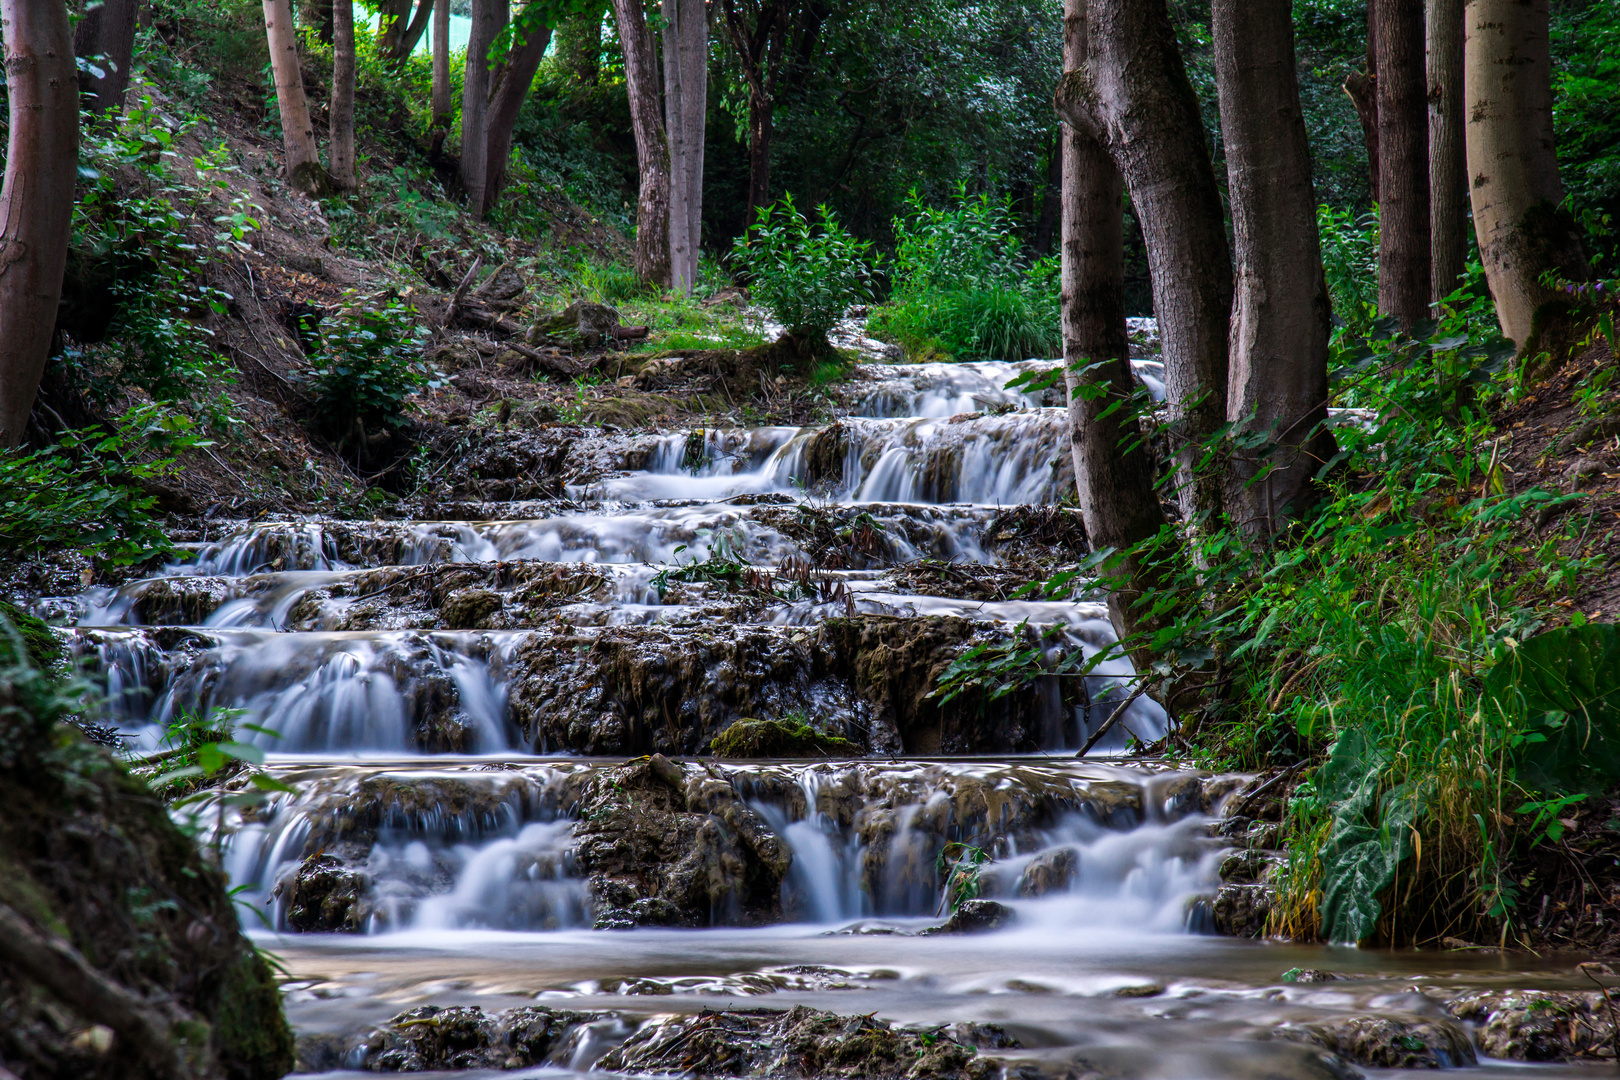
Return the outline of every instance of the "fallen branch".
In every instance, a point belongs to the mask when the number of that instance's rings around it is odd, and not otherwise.
[[[447,330],[457,321],[466,295],[482,266],[483,260],[481,255],[475,258],[472,265],[456,289],[453,295],[445,317],[444,326]]]
[[[1145,677],[1136,687],[1112,712],[1104,723],[1089,738],[1075,756],[1081,759],[1120,721],[1127,710],[1147,689],[1147,682]]]

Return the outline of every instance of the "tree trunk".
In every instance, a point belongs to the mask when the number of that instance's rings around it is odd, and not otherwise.
[[[1316,471],[1337,449],[1325,428],[1330,307],[1323,277],[1308,140],[1297,84],[1290,0],[1213,0],[1212,27],[1235,250],[1236,284],[1230,339],[1228,418],[1237,437],[1226,499],[1227,514],[1250,536],[1270,537],[1308,504]]]
[[[77,168],[79,101],[76,66],[66,5],[55,0],[3,0],[0,5],[7,79],[9,128],[4,180],[0,192],[0,368],[0,448],[14,447],[22,440],[48,355],[60,298],[69,239]]]
[[[1379,163],[1377,89],[1377,0],[1368,0],[1366,61],[1364,71],[1352,74],[1346,78],[1343,88],[1351,100],[1362,128],[1368,161],[1370,196],[1373,203],[1379,202]]]
[[[335,20],[336,16],[334,0],[303,0],[298,11],[300,24],[307,30],[313,28],[317,37],[323,44],[333,45],[335,37]]]
[[[1551,269],[1570,279],[1581,280],[1589,273],[1578,232],[1563,209],[1552,124],[1547,0],[1467,0],[1465,7],[1465,87],[1467,172],[1477,241],[1503,334],[1525,351],[1533,347],[1542,310],[1554,294],[1538,280]]]
[[[508,21],[509,11],[507,0],[472,0],[472,22],[466,54],[462,104],[460,178],[469,208],[477,215],[484,204],[487,177],[487,127],[492,74],[488,53],[495,40]]]
[[[1457,288],[1464,273],[1467,252],[1466,233],[1467,172],[1464,145],[1463,88],[1463,0],[1429,0],[1426,9],[1426,78],[1428,94],[1428,124],[1430,191],[1430,235],[1432,300],[1439,302]]]
[[[269,48],[283,133],[287,178],[294,188],[306,194],[317,195],[326,189],[326,176],[321,166],[312,124],[303,86],[290,0],[263,0]]]
[[[114,118],[122,113],[125,95],[130,78],[140,0],[106,0],[102,4],[90,7],[79,23],[74,36],[74,51],[79,58],[88,60],[102,72],[99,76],[87,70],[80,75],[84,109],[92,113]]]
[[[751,226],[757,219],[759,210],[770,205],[770,162],[774,104],[767,96],[751,94],[749,102],[748,153],[749,161],[748,222]]]
[[[381,33],[378,43],[378,54],[387,60],[401,65],[410,56],[426,31],[431,20],[436,0],[418,0],[414,15],[407,22],[406,17],[411,14],[410,0],[396,0],[384,7]]]
[[[664,41],[665,102],[670,158],[670,232],[671,288],[689,295],[696,284],[701,240],[703,169],[707,91],[708,23],[704,0],[661,0],[665,24]]]
[[[1423,51],[1424,33],[1423,0],[1378,0],[1377,12],[1380,227],[1379,236],[1379,313],[1396,319],[1400,328],[1407,329],[1428,316],[1431,291],[1427,117]]]
[[[1063,172],[1066,153],[1061,132],[1060,136],[1049,157],[1045,188],[1033,234],[1031,250],[1036,257],[1043,257],[1051,253],[1054,239],[1057,235],[1061,226],[1063,207]]]
[[[352,0],[337,0],[333,6],[333,68],[329,123],[329,162],[333,184],[338,190],[351,191],[357,187],[356,174],[354,111],[356,66]]]
[[[485,168],[486,173],[482,201],[475,212],[481,218],[494,206],[506,182],[507,168],[515,125],[552,35],[550,27],[531,28],[523,42],[510,52],[500,69],[486,119]]]
[[[1175,459],[1178,503],[1188,522],[1219,516],[1224,481],[1218,470],[1196,468],[1226,417],[1228,334],[1233,285],[1223,211],[1197,100],[1187,75],[1164,0],[1091,0],[1087,67],[1064,74],[1056,102],[1065,120],[1103,142],[1122,174],[1144,232],[1165,363],[1171,448]]]
[[[1136,390],[1130,369],[1124,293],[1123,180],[1107,151],[1085,128],[1063,124],[1060,130],[1062,321],[1070,438],[1080,506],[1088,540],[1094,550],[1112,547],[1121,553],[1102,569],[1109,580],[1108,601],[1111,623],[1122,641],[1149,627],[1140,601],[1149,569],[1128,550],[1155,535],[1166,522],[1154,488],[1155,463],[1134,411],[1114,407],[1133,398]],[[1068,71],[1085,67],[1087,48],[1085,0],[1065,0],[1064,65]],[[1146,671],[1150,658],[1139,656],[1140,670]]]
[[[431,143],[434,157],[440,152],[452,121],[452,101],[449,66],[449,50],[450,0],[435,0],[431,42],[431,86],[430,107],[432,115],[431,128]]]
[[[658,66],[651,34],[646,23],[640,0],[613,0],[624,60],[631,117],[637,149],[639,177],[635,270],[637,277],[647,284],[669,285],[671,266],[669,243],[670,189],[670,158],[666,132],[660,115]]]

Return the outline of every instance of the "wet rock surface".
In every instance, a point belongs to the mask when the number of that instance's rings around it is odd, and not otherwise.
[[[429,1005],[410,1009],[358,1036],[313,1036],[298,1040],[298,1072],[314,1072],[350,1067],[378,1073],[420,1072],[432,1070],[515,1069],[548,1064],[567,1064],[573,1047],[569,1039],[583,1026],[600,1019],[600,1015],[533,1007],[486,1013],[478,1006],[445,1008]]]
[[[1387,1069],[1433,1069],[1471,1066],[1477,1062],[1474,1049],[1466,1033],[1453,1023],[1416,1017],[1368,1016],[1348,1016],[1279,1029],[1279,1036],[1320,1046],[1349,1062],[1368,1067]]]
[[[1475,1025],[1479,1051],[1487,1057],[1528,1062],[1554,1062],[1581,1059],[1614,1060],[1616,1032],[1611,1014],[1601,994],[1548,991],[1477,992],[1449,1002],[1446,1009],[1455,1017]]]
[[[993,1046],[1014,1044],[1003,1031],[991,1025],[972,1025],[935,1035],[899,1029],[872,1017],[835,1015],[801,1006],[787,1011],[765,1010],[713,1012],[647,1025],[597,1062],[600,1070],[639,1073],[684,1073],[713,1076],[806,1078],[824,1077],[921,1079],[929,1077],[982,1079],[997,1074],[997,1062],[977,1053],[978,1047],[953,1037],[978,1038]]]

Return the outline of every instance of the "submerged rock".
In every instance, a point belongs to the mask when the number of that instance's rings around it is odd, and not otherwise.
[[[993,900],[971,899],[960,904],[943,925],[925,930],[923,934],[952,934],[986,932],[1001,929],[1014,919],[1014,912],[1006,906]]]
[[[360,1035],[349,1038],[319,1036],[299,1040],[298,1070],[304,1072],[357,1066],[371,1072],[416,1072],[447,1069],[515,1069],[547,1064],[566,1064],[573,1046],[569,1036],[583,1025],[599,1020],[601,1015],[528,1007],[487,1014],[479,1006],[443,1008],[429,1005],[411,1009]]]
[[[1374,1068],[1447,1068],[1476,1065],[1474,1049],[1466,1034],[1452,1022],[1414,1017],[1350,1016],[1281,1028],[1278,1033],[1283,1037],[1319,1046],[1350,1062]]]
[[[898,1029],[869,1016],[841,1016],[800,1006],[788,1011],[760,1010],[708,1012],[647,1025],[597,1062],[599,1070],[642,1074],[673,1073],[737,1077],[800,1078],[859,1078],[863,1080],[922,1080],[926,1078],[981,1080],[997,1073],[999,1063],[978,1055],[976,1047],[954,1041],[963,1031],[942,1030],[937,1034]],[[1006,1034],[994,1025],[971,1025],[973,1033],[993,1045]]]
[[[1601,994],[1546,991],[1480,991],[1449,1002],[1447,1009],[1456,1018],[1477,1024],[1476,1035],[1480,1051],[1489,1057],[1531,1062],[1563,1061],[1582,1058],[1613,1059],[1615,1030]]]
[[[1072,848],[1062,848],[1041,854],[1026,866],[1017,886],[1018,895],[1028,897],[1040,897],[1050,893],[1066,891],[1079,869],[1079,853]]]

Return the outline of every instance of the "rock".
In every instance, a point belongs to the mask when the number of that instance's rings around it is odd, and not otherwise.
[[[445,600],[440,610],[440,621],[445,629],[458,630],[483,629],[490,616],[501,610],[503,602],[500,594],[485,588],[468,588],[451,593]]]
[[[594,774],[584,785],[576,834],[578,866],[587,874],[602,930],[645,925],[756,925],[779,920],[781,881],[791,864],[791,852],[758,815],[743,803],[727,781],[693,769],[690,777],[666,759],[659,768],[649,759]]]
[[[1451,1022],[1414,1017],[1350,1016],[1299,1025],[1288,1025],[1277,1031],[1282,1037],[1319,1046],[1351,1062],[1372,1068],[1446,1068],[1476,1065],[1475,1053],[1466,1033]]]
[[[576,1027],[599,1019],[601,1015],[549,1010],[542,1007],[524,1007],[488,1015],[478,1006],[445,1008],[429,1005],[408,1010],[355,1039],[342,1052],[334,1055],[330,1046],[323,1047],[327,1060],[351,1061],[357,1057],[368,1072],[416,1072],[441,1069],[514,1069],[565,1063],[570,1034]]]
[[[841,1016],[800,1006],[785,1012],[767,1009],[703,1013],[648,1024],[596,1063],[599,1070],[642,1074],[675,1073],[715,1076],[823,1080],[827,1078],[874,1080],[983,1080],[996,1074],[997,1063],[976,1053],[974,1047],[954,1041],[943,1029],[937,1035],[898,1029],[868,1016]],[[991,1025],[974,1025],[975,1034],[992,1041]]]
[[[995,900],[973,899],[961,903],[943,925],[923,931],[925,935],[987,932],[1001,929],[1014,919],[1013,910]]]
[[[504,303],[514,301],[523,294],[526,287],[522,275],[509,263],[500,266],[472,292],[474,296],[487,302]]]
[[[273,893],[284,902],[288,927],[299,932],[360,932],[364,921],[362,899],[368,885],[363,873],[345,866],[338,858],[325,854],[314,854],[303,861],[294,877],[277,885]]]
[[[801,722],[744,718],[736,721],[713,738],[712,747],[715,756],[721,758],[805,758],[854,757],[861,756],[861,748],[844,738],[819,731]]]
[[[1267,922],[1275,900],[1275,891],[1271,886],[1255,884],[1228,884],[1219,888],[1212,906],[1213,928],[1217,934],[1238,937],[1260,937],[1265,934]]]
[[[1599,458],[1588,456],[1583,456],[1575,459],[1566,469],[1563,477],[1565,490],[1570,493],[1578,493],[1595,480],[1601,480],[1606,470],[1606,463]]]
[[[1062,848],[1039,855],[1026,866],[1017,886],[1018,896],[1039,897],[1050,893],[1067,891],[1079,868],[1079,853],[1071,848]]]
[[[1579,1058],[1613,1058],[1614,1030],[1601,994],[1545,991],[1482,991],[1451,1001],[1446,1008],[1455,1018],[1477,1024],[1476,1036],[1480,1050],[1489,1057],[1532,1062],[1564,1061]]]
[[[1279,864],[1279,858],[1258,849],[1248,849],[1227,856],[1222,860],[1219,870],[1219,877],[1224,883],[1246,885],[1261,884],[1267,881],[1273,868]]]

